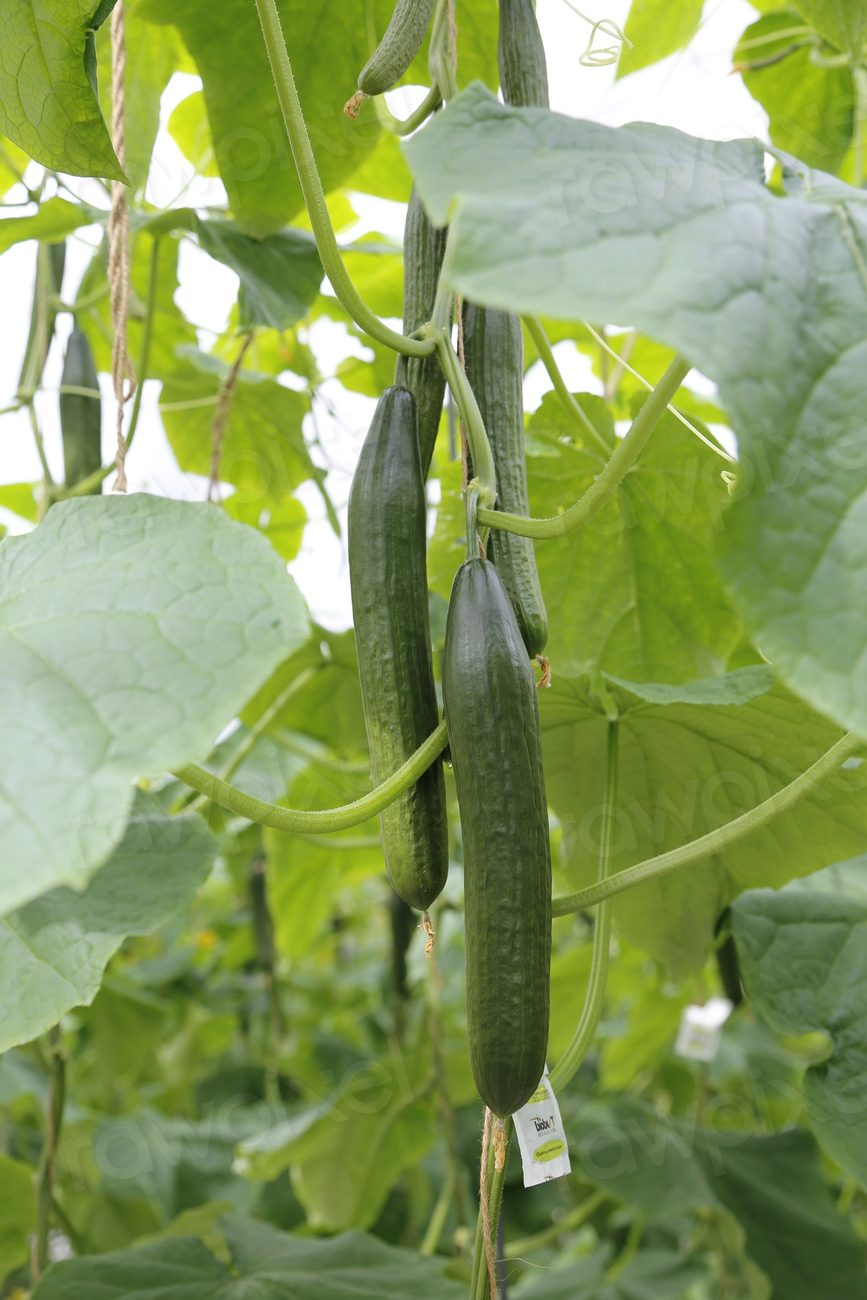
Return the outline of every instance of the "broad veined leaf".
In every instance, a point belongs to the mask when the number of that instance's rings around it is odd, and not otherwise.
[[[69,1261],[54,1266],[33,1291],[33,1300],[69,1300],[87,1294],[99,1294],[102,1300],[151,1300],[159,1294],[183,1296],[185,1300],[303,1300],[407,1300],[462,1300],[466,1287],[448,1279],[444,1271],[445,1261],[426,1258],[355,1231],[330,1239],[303,1238],[284,1233],[264,1223],[230,1216],[221,1224],[237,1271],[234,1275],[201,1241],[189,1237],[161,1239],[133,1249]]]
[[[280,502],[314,473],[302,434],[302,421],[309,409],[309,399],[270,378],[241,369],[235,386],[220,459],[219,477],[236,488],[241,509],[265,509]],[[212,456],[212,426],[219,387],[230,367],[212,355],[187,352],[164,382],[160,408],[168,438],[182,470],[207,476],[210,472]]]
[[[632,44],[622,46],[616,74],[622,76],[659,61],[683,48],[695,35],[702,17],[703,0],[683,0],[674,6],[663,0],[632,0],[624,32]]]
[[[73,174],[123,179],[96,96],[94,30],[109,16],[114,0],[9,0],[0,16],[0,128],[30,156],[50,168]]]
[[[824,38],[843,52],[854,55],[857,61],[861,59],[867,34],[867,3],[863,0],[792,0],[794,6],[808,23]]]
[[[4,1208],[0,1224],[0,1284],[13,1269],[24,1265],[28,1260],[30,1249],[30,1236],[36,1229],[36,1206],[34,1169],[28,1165],[0,1153],[0,1202]]]
[[[308,1106],[283,1123],[276,1124],[240,1146],[242,1170],[254,1179],[270,1179],[290,1167],[295,1191],[307,1211],[309,1225],[321,1231],[334,1231],[349,1227],[370,1227],[376,1220],[393,1185],[404,1171],[420,1162],[437,1140],[437,1112],[431,1101],[428,1052],[407,1057],[396,1050],[391,1059],[379,1060],[352,1074],[332,1096]],[[338,1166],[343,1172],[338,1180],[333,1173]]]
[[[197,816],[168,817],[156,797],[138,793],[121,841],[81,894],[64,887],[49,892],[0,919],[0,979],[7,993],[0,1016],[0,1051],[34,1038],[54,1024],[72,1007],[91,1003],[98,990],[105,967],[126,936],[148,934],[187,903],[209,874],[217,844]]]
[[[195,91],[177,104],[168,121],[169,132],[182,153],[200,175],[208,177],[219,177],[219,169],[216,162],[203,92]]]
[[[747,29],[734,54],[736,66],[741,66],[745,86],[768,114],[770,139],[780,148],[792,153],[809,165],[833,172],[838,170],[851,143],[855,120],[855,88],[851,70],[845,67],[823,67],[811,58],[811,47],[798,48],[791,31],[799,26],[798,15],[789,10],[766,15]],[[782,61],[761,66],[764,61],[790,50]],[[761,65],[751,70],[752,61]]]
[[[286,330],[303,317],[318,295],[323,273],[314,239],[307,232],[289,229],[258,239],[245,235],[230,223],[211,220],[198,220],[196,227],[200,243],[206,252],[235,271],[240,278],[239,324],[242,328],[268,326],[278,330]]]
[[[564,318],[628,321],[684,351],[717,385],[739,441],[741,467],[738,491],[718,547],[722,571],[756,643],[795,690],[837,721],[867,733],[867,637],[861,612],[867,602],[867,462],[861,437],[867,277],[858,244],[867,241],[867,198],[864,193],[789,162],[785,168],[788,193],[780,197],[764,187],[761,148],[753,142],[701,142],[668,128],[642,124],[614,129],[538,110],[505,108],[475,85],[404,146],[426,204],[439,224],[451,216],[454,241],[453,285],[468,297],[491,305]]]
[[[0,253],[25,240],[35,239],[47,242],[58,242],[80,227],[102,219],[104,215],[85,205],[74,204],[58,196],[45,201],[33,215],[4,218],[0,223]]]
[[[17,183],[21,180],[30,162],[28,155],[9,140],[0,136],[0,195],[4,195]]]
[[[840,731],[778,685],[770,690],[768,669],[758,666],[675,690],[650,684],[608,685],[623,712],[619,725],[620,768],[618,818],[611,869],[617,870],[690,841],[747,812],[808,768],[839,738]],[[681,974],[703,963],[717,919],[726,905],[743,890],[761,885],[779,885],[861,851],[867,831],[867,769],[857,762],[845,766],[779,818],[715,856],[638,886],[615,899],[615,914],[627,938]],[[583,682],[555,676],[553,687],[540,696],[548,797],[563,827],[565,857],[581,886],[594,880],[598,855],[607,721]]]
[[[256,12],[246,0],[225,0],[210,8],[195,0],[142,0],[141,15],[158,23],[175,23],[200,72],[216,158],[234,215],[254,234],[285,226],[303,207],[303,199],[288,144]],[[375,146],[381,133],[373,106],[367,104],[356,121],[343,114],[343,104],[355,88],[358,72],[368,57],[363,0],[352,0],[336,13],[330,0],[280,0],[280,15],[320,174],[326,191],[342,186]]]
[[[209,752],[214,737],[292,646],[305,642],[309,627],[306,608],[283,564],[264,540],[215,509],[140,495],[73,500],[55,506],[35,533],[3,540],[0,558],[0,730],[17,741],[3,748],[0,764],[0,910],[6,912],[61,884],[82,888],[122,836],[135,776],[156,773]]]
[[[704,1129],[659,1115],[639,1102],[622,1099],[609,1105],[589,1103],[573,1121],[572,1157],[587,1178],[654,1219],[704,1208],[732,1217],[742,1227],[749,1257],[771,1281],[773,1295],[795,1300],[865,1300],[867,1293],[863,1247],[848,1220],[838,1213],[823,1180],[818,1149],[810,1132],[796,1129],[769,1135],[746,1131]]]
[[[777,1032],[793,1036],[820,1030],[828,1035],[831,1045],[829,1057],[807,1071],[804,1082],[806,1117],[817,1137],[834,1160],[867,1187],[867,1138],[863,1122],[864,1084],[867,1077],[867,1013],[863,994],[867,978],[867,900],[790,886],[781,892],[766,890],[748,892],[733,904],[732,923],[746,988],[754,1010]]]
[[[714,1279],[711,1258],[691,1257],[681,1250],[643,1249],[609,1282],[605,1279],[606,1265],[611,1265],[610,1251],[603,1248],[590,1255],[564,1261],[554,1261],[550,1267],[533,1271],[514,1294],[522,1300],[585,1300],[682,1300],[703,1282],[707,1284]]]
[[[555,674],[601,670],[635,678],[680,681],[722,671],[740,635],[740,625],[715,568],[712,549],[727,497],[719,472],[722,462],[671,417],[665,417],[641,459],[603,511],[572,535],[536,543],[535,553],[546,604],[551,614],[547,649]],[[531,513],[552,516],[585,493],[600,469],[599,450],[582,442],[558,398],[550,392],[528,422],[527,458]],[[443,494],[431,556],[431,583],[446,598],[465,547],[465,510],[459,494],[460,467],[456,461]],[[579,401],[613,448],[615,441],[611,419],[601,399],[581,393]]]

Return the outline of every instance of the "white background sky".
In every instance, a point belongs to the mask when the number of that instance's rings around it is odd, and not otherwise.
[[[767,118],[736,77],[730,75],[732,51],[742,31],[757,14],[745,0],[707,0],[701,29],[687,51],[616,83],[613,68],[584,68],[579,61],[591,30],[564,0],[538,0],[537,11],[548,58],[551,106],[558,111],[615,125],[635,120],[663,123],[708,138],[766,137]],[[290,566],[318,620],[336,629],[350,624],[345,553],[323,518],[322,503],[314,489],[299,492],[310,514],[302,551]],[[146,384],[140,424],[128,463],[130,488],[201,501],[205,495],[206,481],[179,471],[165,438],[157,407],[159,383]],[[0,409],[13,401],[22,359],[32,294],[36,244],[15,246],[0,258],[4,310],[0,319]],[[185,240],[181,254],[179,306],[199,329],[203,348],[225,327],[237,284],[235,275]],[[226,198],[219,182],[197,180],[189,187],[191,170],[164,127],[174,106],[201,84],[191,76],[176,76],[163,97],[161,130],[154,156],[147,198],[162,207],[184,190],[184,204],[218,204]],[[320,411],[319,424],[329,468],[329,489],[338,507],[345,505],[351,476],[373,403],[333,385],[328,393],[340,416],[338,423]],[[34,480],[41,474],[25,412],[0,417],[0,484]],[[63,477],[57,398],[62,352],[72,320],[63,316],[37,405],[52,471]],[[362,220],[349,236],[376,229],[400,238],[403,226],[403,205],[359,197],[353,202]],[[340,326],[323,320],[310,337],[326,374],[339,358],[356,349]],[[69,239],[64,295],[70,300],[96,241],[95,231],[83,230]],[[560,344],[556,354],[568,381],[576,388],[596,388],[588,367],[570,344]],[[624,23],[630,0],[575,0],[582,12]],[[102,375],[104,459],[112,455],[113,419],[110,379]],[[526,403],[533,410],[550,384],[538,365],[527,378]],[[389,98],[395,111],[404,113],[417,101],[410,90]],[[19,531],[22,522],[0,509],[0,521]],[[88,183],[74,180],[69,183],[82,195],[89,195]],[[7,202],[23,196],[12,190]]]

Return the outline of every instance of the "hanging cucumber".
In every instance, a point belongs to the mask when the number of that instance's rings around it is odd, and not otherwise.
[[[64,389],[85,389],[98,392],[98,376],[89,343],[84,332],[76,326],[68,340],[62,373],[59,403],[63,447],[65,485],[71,488],[101,468],[101,402],[99,396],[88,396],[81,392],[69,392]],[[92,490],[97,494],[101,491],[98,486]]]
[[[386,30],[377,48],[360,73],[358,80],[358,90],[366,95],[379,95],[391,88],[407,71],[420,49],[428,29],[437,0],[398,0]]]
[[[548,107],[549,99],[546,58],[534,6],[533,0],[499,0],[498,59],[501,85],[505,102],[517,106]]]
[[[548,823],[535,683],[512,608],[495,568],[486,560],[472,559],[463,564],[456,577],[448,610],[443,669],[444,702],[461,819],[465,882],[466,988],[470,1060],[477,1088],[485,1103],[501,1118],[522,1107],[536,1088],[544,1070],[548,1030],[551,933],[551,871]]]
[[[348,546],[352,602],[362,698],[374,783],[378,783],[393,773],[438,726],[438,713],[431,658],[426,569],[426,509],[418,446],[415,399],[407,389],[392,386],[381,397],[359,459],[350,494],[348,513]],[[442,891],[448,871],[448,840],[442,767],[436,761],[414,786],[381,813],[380,824],[387,871],[394,890],[412,906],[424,912]]]
[[[464,303],[463,316],[464,353],[466,374],[477,400],[486,427],[495,464],[498,490],[497,506],[504,511],[525,515],[530,514],[525,457],[523,403],[523,342],[519,317],[504,312]],[[533,657],[542,651],[548,636],[548,622],[531,539],[492,530],[487,550],[499,573],[514,609],[528,653]]]
[[[38,244],[33,300],[28,337],[16,394],[19,399],[27,399],[39,386],[54,333],[57,311],[53,301],[60,294],[65,266],[66,250],[65,242],[48,244],[42,243]]]
[[[406,216],[404,236],[404,279],[403,326],[405,334],[411,334],[431,318],[447,235],[446,229],[438,230],[432,225],[414,185],[412,190]],[[437,353],[422,357],[411,357],[401,354],[396,363],[395,382],[409,389],[415,396],[417,405],[419,446],[423,477],[427,476],[433,453],[442,413],[445,390],[445,379]]]

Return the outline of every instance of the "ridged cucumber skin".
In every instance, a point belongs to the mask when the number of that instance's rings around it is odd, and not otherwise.
[[[551,859],[535,680],[510,603],[495,568],[487,560],[473,559],[463,563],[455,579],[448,612],[443,667],[443,694],[462,828],[465,887],[466,990],[470,1062],[478,1091],[489,1108],[503,1118],[523,1106],[537,1087],[544,1070],[548,1035],[551,938]]]
[[[549,94],[546,57],[535,11],[533,0],[499,0],[498,59],[501,85],[505,102],[512,106],[549,107]]]
[[[68,340],[63,366],[59,402],[63,448],[65,486],[72,487],[101,468],[101,402],[99,398],[63,391],[66,387],[98,390],[98,376],[88,339],[82,330],[75,326]],[[98,485],[93,492],[101,491]]]
[[[415,399],[409,391],[396,386],[386,389],[379,401],[353,477],[348,509],[348,548],[352,604],[362,699],[374,783],[379,783],[401,766],[436,727],[439,719],[432,666],[426,569],[426,508],[417,437]],[[381,813],[380,825],[387,872],[393,889],[407,904],[423,911],[430,907],[445,885],[448,868],[448,836],[442,764],[437,760],[416,784]]]
[[[411,334],[431,319],[439,276],[445,250],[447,229],[438,230],[432,225],[414,185],[407,210],[404,234],[404,279],[403,326],[405,334]],[[445,393],[445,378],[437,354],[421,357],[398,356],[394,382],[407,388],[415,395],[417,407],[420,457],[424,478],[429,471],[441,419]]]
[[[434,11],[436,0],[397,0],[390,20],[381,41],[359,75],[357,88],[366,95],[382,94],[396,84],[410,66],[422,45]]]
[[[507,313],[466,303],[463,310],[464,357],[467,376],[476,397],[487,431],[496,468],[497,488],[497,507],[506,512],[529,515],[523,412],[523,339],[519,317]],[[532,539],[492,529],[487,552],[496,567],[512,603],[528,653],[533,657],[541,652],[548,638],[548,620],[540,584]]]

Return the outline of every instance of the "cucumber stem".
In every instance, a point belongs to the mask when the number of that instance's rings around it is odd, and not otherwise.
[[[594,425],[569,389],[559,369],[550,343],[541,323],[536,317],[529,316],[524,318],[524,323],[535,345],[541,361],[563,406],[580,428],[592,438],[602,450],[606,459],[610,454],[610,446]]]
[[[509,1119],[503,1122],[503,1143],[504,1157],[501,1169],[495,1168],[493,1143],[489,1155],[489,1219],[492,1242],[497,1243],[499,1223],[509,1146],[513,1122]],[[472,1277],[471,1281],[470,1300],[486,1300],[488,1293],[488,1279],[485,1261],[483,1215],[480,1207],[475,1239]]]
[[[326,810],[298,810],[262,801],[236,788],[197,764],[188,764],[176,769],[173,775],[220,806],[258,824],[289,832],[328,833],[355,826],[379,813],[413,785],[445,749],[447,742],[446,724],[443,720],[431,734],[400,768],[381,784],[357,800],[345,805]]]
[[[611,901],[606,899],[600,905],[596,917],[588,988],[579,1021],[571,1041],[550,1075],[551,1085],[555,1092],[568,1084],[577,1072],[593,1041],[602,1011],[608,972],[611,924]],[[598,881],[603,884],[607,879],[611,860],[617,804],[619,757],[619,736],[617,719],[608,722],[607,745],[607,770],[601,841],[598,868]]]
[[[422,333],[435,338],[443,370],[465,425],[479,497],[478,519],[480,523],[487,523],[493,511],[483,507],[492,506],[496,499],[496,473],[492,452],[483,420],[474,394],[452,345],[448,330],[423,327]]]
[[[752,809],[715,830],[676,849],[668,851],[612,875],[606,879],[573,894],[554,899],[552,912],[554,916],[562,916],[599,904],[644,882],[661,876],[678,867],[692,864],[712,856],[766,825],[811,792],[847,758],[865,745],[863,739],[850,732],[828,749],[818,760],[786,786]]]
[[[642,452],[671,399],[691,369],[690,363],[677,355],[639,411],[626,435],[617,444],[608,461],[581,498],[561,514],[542,518],[527,518],[479,506],[479,523],[485,526],[537,539],[548,539],[562,536],[588,521],[599,512],[619,486]]]
[[[342,260],[327,208],[325,197],[304,119],[275,0],[255,0],[271,69],[292,154],[323,268],[337,297],[350,316],[370,337],[399,353],[422,357],[433,351],[434,341],[409,338],[389,328],[364,303],[351,280]]]
[[[417,130],[442,103],[442,96],[435,82],[421,103],[403,120],[391,113],[383,96],[376,96],[374,100],[377,116],[382,126],[391,133],[399,137],[404,137]]]

